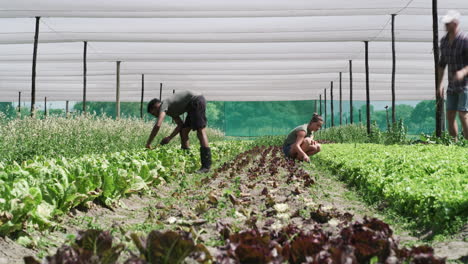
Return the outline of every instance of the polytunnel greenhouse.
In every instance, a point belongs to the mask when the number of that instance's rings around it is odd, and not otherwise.
[[[60,1],[0,0],[0,223],[0,263],[425,263],[467,263],[468,251],[468,0],[334,0],[328,1],[306,0],[197,0],[102,0]]]

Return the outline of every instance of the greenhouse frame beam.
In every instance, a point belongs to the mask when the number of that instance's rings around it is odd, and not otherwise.
[[[38,43],[39,31],[39,27],[40,17],[36,17],[35,31],[34,40],[33,56],[32,71],[32,81],[31,86],[32,84],[31,91],[31,117],[34,117],[35,100],[36,92],[36,71],[37,53]]]
[[[350,124],[353,124],[353,77],[352,64],[352,60],[349,60],[349,74],[350,82],[349,80],[350,90]]]
[[[324,92],[324,108],[325,112],[324,110],[325,114],[324,119],[325,128],[327,128],[327,104],[326,106],[327,98],[327,90],[325,87]]]
[[[342,72],[340,72],[339,75],[339,118],[340,126],[342,126]]]
[[[321,117],[322,115],[322,96],[320,93],[319,97],[319,101],[320,111],[319,113]]]
[[[392,14],[391,32],[392,36],[392,84],[391,82],[392,88],[392,123],[396,123],[396,117],[395,113],[396,111],[395,106],[396,108],[395,102],[396,98],[395,93],[395,86],[396,66],[396,60],[395,41],[395,18],[396,14]]]
[[[120,67],[121,61],[117,61],[116,64],[116,119],[119,119],[120,117]]]
[[[140,111],[140,118],[143,119],[143,112],[144,96],[144,74],[142,74],[141,83],[141,94]]]
[[[333,81],[331,81],[330,86],[330,95],[331,111],[331,127],[334,127],[335,123],[334,125],[334,105],[333,98],[334,100],[333,91]]]
[[[160,83],[160,91],[159,100],[162,101],[162,93],[163,85],[164,84]]]
[[[86,99],[87,81],[87,41],[84,41],[83,44],[84,44],[83,57],[83,113],[86,114]]]
[[[368,41],[365,41],[365,58],[366,78],[366,110],[367,128],[367,132],[369,136],[371,133],[370,106],[370,96],[369,77],[369,56]]]
[[[45,97],[44,100],[44,118],[48,117],[47,116],[47,97]]]
[[[21,110],[21,91],[19,92],[18,103],[18,110],[17,110],[20,114]]]
[[[436,137],[442,137],[442,127],[444,98],[438,93],[437,88],[439,81],[438,67],[439,61],[439,45],[438,40],[439,42],[438,29],[438,19],[437,0],[433,0],[432,3],[433,27],[433,47],[434,61],[435,81],[435,85],[436,107]]]

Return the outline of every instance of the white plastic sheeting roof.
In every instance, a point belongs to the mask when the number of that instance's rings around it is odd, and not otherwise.
[[[66,0],[0,0],[0,101],[16,101],[21,90],[23,100],[30,101],[33,41],[36,17],[41,15],[37,64],[36,101],[46,96],[51,101],[82,101],[83,73],[83,41],[88,41],[87,66],[87,101],[114,101],[116,91],[116,61],[121,61],[121,101],[139,101],[141,97],[141,74],[145,74],[145,100],[159,96],[159,83],[163,83],[163,97],[179,90],[189,89],[204,93],[208,100],[236,101],[291,100],[317,99],[334,80],[334,96],[338,100],[339,72],[343,72],[343,100],[349,99],[349,60],[353,60],[353,94],[355,100],[365,100],[364,41],[369,41],[370,100],[390,100],[392,63],[391,44],[391,14],[397,14],[395,22],[397,62],[396,79],[396,100],[434,99],[434,68],[432,48],[432,3],[428,0],[290,0],[286,1],[272,0],[183,0],[179,1],[133,0],[84,0],[78,1]],[[455,9],[468,16],[468,0],[439,0],[439,16],[444,15],[448,9]],[[468,19],[462,16],[461,25],[468,24]],[[441,38],[444,33],[444,25],[439,25]]]

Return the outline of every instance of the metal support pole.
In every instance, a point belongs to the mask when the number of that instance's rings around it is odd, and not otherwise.
[[[318,111],[318,101],[316,100],[314,100],[314,113],[317,113]]]
[[[396,66],[396,60],[395,41],[395,26],[394,28],[395,18],[396,14],[392,14],[392,123],[396,123],[396,118],[395,97],[395,84]]]
[[[370,108],[370,96],[369,89],[370,91],[369,84],[369,63],[368,41],[365,41],[365,58],[366,78],[366,110],[367,128],[367,132],[370,136],[371,133]]]
[[[437,87],[440,81],[438,71],[439,58],[438,27],[438,17],[437,0],[432,0],[432,4],[433,26],[433,52],[434,56],[435,76],[435,83],[436,105],[436,136],[440,138],[442,134],[443,116],[443,112],[444,98],[437,92]]]
[[[334,127],[334,105],[333,98],[334,100],[333,95],[333,80],[331,83],[330,91],[330,95],[331,111],[331,127]]]
[[[120,67],[121,61],[117,61],[116,64],[116,119],[119,119],[120,117]]]
[[[31,100],[31,117],[34,117],[35,108],[36,82],[36,71],[37,53],[38,43],[39,31],[39,27],[40,17],[36,17],[35,31],[34,40],[33,59],[32,68],[32,79]]]
[[[47,97],[45,97],[44,102],[44,118],[48,117],[47,116]]]
[[[339,117],[340,127],[342,124],[342,72],[340,72],[339,75],[339,114],[340,112]]]
[[[66,118],[68,118],[69,112],[69,102],[67,99],[66,104],[66,110],[65,108],[66,112]]]
[[[140,116],[142,120],[143,118],[143,112],[144,96],[144,74],[142,74],[141,85],[141,95],[140,112]]]
[[[363,110],[359,109],[359,123],[362,124],[362,111]]]
[[[164,84],[160,83],[160,95],[159,99],[162,101],[162,89],[163,85]]]
[[[350,83],[350,124],[353,124],[353,79],[352,64],[352,60],[349,60],[349,65]]]
[[[85,115],[86,113],[86,102],[87,80],[87,41],[84,41],[83,61],[83,108],[82,110]]]

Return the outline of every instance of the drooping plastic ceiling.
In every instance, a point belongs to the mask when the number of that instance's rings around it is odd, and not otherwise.
[[[18,92],[22,91],[22,100],[30,101],[33,43],[36,16],[41,16],[37,64],[36,95],[38,99],[47,96],[50,101],[81,101],[83,94],[83,41],[87,41],[87,101],[114,101],[116,92],[116,61],[121,61],[121,101],[139,101],[141,97],[141,75],[145,74],[145,100],[159,96],[159,84],[163,82],[163,98],[175,91],[189,89],[204,93],[208,100],[235,101],[264,101],[317,99],[333,80],[335,99],[339,97],[339,73],[342,72],[343,100],[349,100],[349,59],[353,64],[353,100],[365,100],[365,62],[364,41],[369,41],[370,100],[391,100],[392,49],[391,44],[391,14],[395,14],[396,54],[396,100],[421,100],[434,98],[434,66],[432,49],[432,0],[331,0],[327,1],[309,0],[183,0],[179,1],[135,0],[65,0],[0,0],[0,101],[18,101]],[[439,0],[439,16],[444,15],[448,9],[455,9],[468,16],[468,0]],[[439,23],[439,36],[443,37],[444,27]],[[462,16],[461,25],[468,25],[468,19]]]

